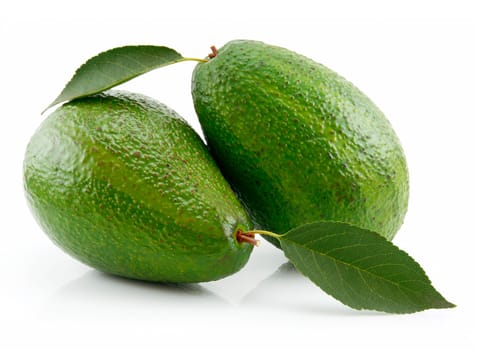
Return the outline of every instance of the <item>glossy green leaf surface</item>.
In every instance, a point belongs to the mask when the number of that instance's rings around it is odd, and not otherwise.
[[[285,254],[298,270],[326,292],[344,304],[356,309],[367,309],[393,313],[410,313],[432,308],[447,308],[455,306],[448,301],[432,286],[431,282],[417,262],[406,253],[376,233],[343,223],[329,222],[318,222],[297,227],[280,237],[280,243]]]
[[[157,46],[143,45],[141,46],[127,46],[115,48],[101,53],[96,56],[89,59],[79,68],[60,94],[47,108],[47,109],[59,103],[94,94],[104,91],[132,79],[133,78],[157,68],[186,60],[182,55],[170,48],[162,46]]]

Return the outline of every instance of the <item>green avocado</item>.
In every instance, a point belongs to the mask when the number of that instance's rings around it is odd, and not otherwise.
[[[34,134],[27,147],[24,163],[24,186],[28,202],[36,219],[53,242],[75,258],[99,270],[125,277],[150,281],[175,282],[196,282],[220,279],[237,271],[247,262],[252,249],[250,244],[239,243],[236,238],[237,231],[251,229],[251,222],[245,210],[220,172],[201,139],[177,113],[160,103],[141,95],[115,91],[111,91],[65,104],[50,115]]]
[[[391,240],[401,225],[407,209],[409,188],[406,160],[400,143],[388,120],[369,98],[353,85],[331,70],[301,55],[282,48],[255,41],[239,40],[230,42],[220,49],[217,54],[205,63],[199,63],[194,70],[192,81],[192,92],[194,103],[209,149],[223,173],[248,209],[256,228],[282,233],[302,224],[318,221],[341,221],[374,231]]]

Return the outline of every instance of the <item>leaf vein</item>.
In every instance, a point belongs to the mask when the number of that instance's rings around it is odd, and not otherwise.
[[[315,252],[320,255],[324,256],[338,263],[342,264],[351,268],[358,271],[362,271],[368,274],[377,279],[383,280],[385,282],[394,285],[398,288],[400,289],[402,288],[408,291],[413,292],[414,292],[414,290],[410,288],[403,286],[401,286],[398,282],[390,280],[382,276],[366,270],[362,269],[358,266],[352,265],[349,263],[345,261],[338,259],[334,256],[328,255],[323,252],[317,252],[319,251]],[[296,242],[292,242],[297,246],[301,247],[305,250],[310,251],[312,255],[314,251],[307,246]],[[289,241],[291,240],[286,239],[286,235],[282,238]]]

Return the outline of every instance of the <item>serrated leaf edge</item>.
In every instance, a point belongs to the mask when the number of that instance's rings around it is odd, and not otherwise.
[[[67,90],[71,83],[82,69],[93,60],[102,55],[104,55],[116,50],[128,47],[141,47],[154,46],[152,45],[132,45],[130,46],[123,46],[114,48],[101,52],[94,56],[90,58],[85,62],[78,67],[72,77],[65,86],[62,91],[57,98],[44,109],[41,113],[42,114],[52,107],[62,102],[66,102],[75,99],[81,98],[99,93],[107,90],[131,80],[141,75],[156,69],[167,66],[173,64],[185,61],[197,61],[200,59],[188,58],[184,57],[174,49],[164,46],[155,46],[158,48],[164,48],[172,51],[180,57],[176,60],[169,61],[163,64],[160,64],[151,69],[145,66],[144,65],[145,69],[134,75],[125,79],[120,80],[114,84],[110,84],[104,88],[98,89],[88,93],[78,95],[73,98],[69,95],[64,96],[64,92]]]
[[[415,311],[409,312],[391,312],[398,314],[409,314],[433,308],[437,309],[442,308],[451,308],[456,306],[456,305],[446,300],[434,287],[431,281],[419,263],[406,252],[398,247],[394,244],[378,234],[368,230],[367,231],[375,234],[378,239],[382,239],[382,241],[390,244],[409,258],[418,267],[419,271],[425,278],[429,285],[442,299],[445,305],[428,307],[423,308],[419,307]],[[318,267],[319,265],[316,259],[313,255],[317,253],[330,259],[336,264],[336,262],[356,270],[361,275],[362,271],[387,282],[397,286],[401,293],[403,293],[401,289],[405,289],[412,292],[413,290],[400,285],[397,283],[384,278],[371,272],[359,268],[346,262],[339,260],[334,257],[321,252],[316,252],[304,245],[288,240],[290,242],[294,245],[310,251],[314,259],[314,265]],[[338,300],[344,304],[354,309],[361,310],[365,309],[370,310],[378,311],[382,312],[383,311],[376,308],[369,308],[365,307],[359,308],[350,305],[338,299],[327,291],[322,289],[327,294]],[[346,235],[346,232],[336,234],[330,234],[306,243],[312,243],[324,239],[337,236],[338,235]],[[286,236],[290,232],[294,231],[299,228],[297,227],[280,236],[278,240],[287,240]],[[307,273],[303,271],[290,260],[291,262],[301,274],[308,278]],[[327,221],[325,222],[349,225],[348,223],[333,221]],[[291,258],[286,254],[287,250],[282,248],[287,258]],[[306,226],[314,224],[312,223],[299,226],[304,228]],[[377,293],[373,293],[383,298],[385,297]],[[424,283],[423,281],[415,280],[415,282],[420,282]],[[402,266],[407,268],[407,266],[403,265]],[[344,280],[342,277],[340,280]]]

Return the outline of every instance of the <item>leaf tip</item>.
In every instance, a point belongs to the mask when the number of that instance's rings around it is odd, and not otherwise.
[[[41,113],[41,115],[42,115],[51,108],[56,105],[62,102],[63,102],[67,101],[63,98],[61,98],[61,95],[60,95],[44,109]]]
[[[449,308],[453,308],[457,307],[457,305],[448,301],[445,299],[443,299],[439,304],[435,306],[435,308],[442,309]]]
[[[45,109],[42,110],[40,114],[42,115],[48,110],[56,104],[51,103],[53,104],[48,105]]]

